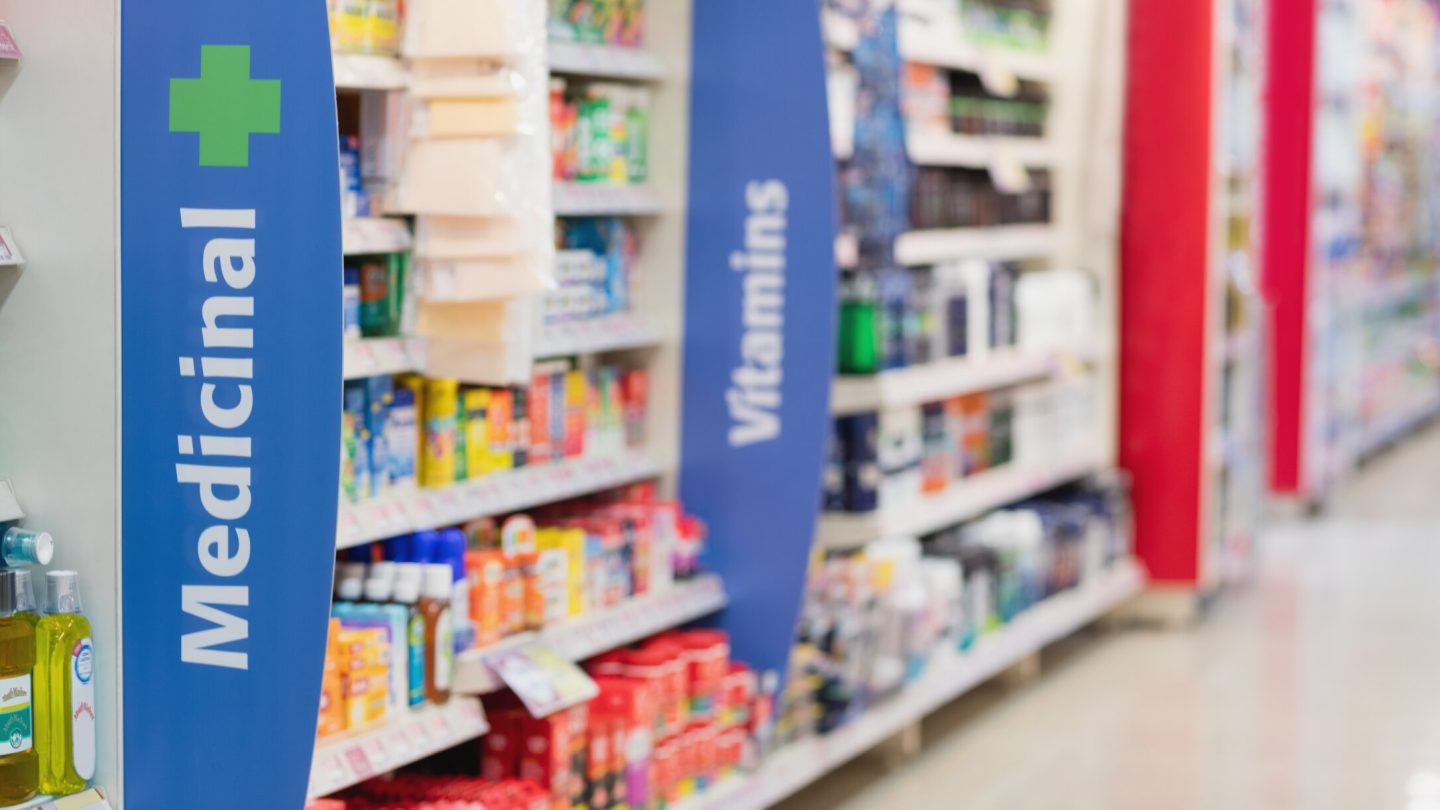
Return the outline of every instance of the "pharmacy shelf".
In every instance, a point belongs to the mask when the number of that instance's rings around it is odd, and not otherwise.
[[[1440,382],[1437,382],[1437,389],[1434,395],[1398,414],[1369,427],[1357,441],[1353,457],[1346,466],[1353,467],[1359,462],[1369,458],[1382,449],[1396,442],[1415,431],[1428,422],[1440,416]]]
[[[345,218],[342,225],[342,239],[343,253],[348,256],[398,253],[410,250],[412,245],[411,233],[406,223],[400,219],[376,217]]]
[[[648,323],[635,315],[620,315],[605,318],[558,324],[542,328],[537,336],[534,352],[535,358],[549,358],[609,352],[651,347],[660,343],[659,333]]]
[[[596,493],[660,475],[659,466],[648,456],[635,450],[538,465],[500,473],[436,490],[423,490],[352,504],[342,504],[339,510],[336,547],[343,549],[420,530],[458,524],[482,517],[505,514]]]
[[[817,544],[828,550],[849,550],[883,538],[923,535],[952,526],[1076,480],[1101,469],[1103,465],[1096,453],[1077,453],[1072,455],[1004,466],[952,482],[944,491],[888,506],[869,513],[823,513],[820,518],[816,538]]]
[[[665,75],[663,66],[655,53],[640,48],[555,41],[549,43],[549,66],[552,73],[598,78],[617,79],[635,81],[660,81]]]
[[[1053,142],[1044,137],[972,136],[932,130],[913,131],[907,138],[907,150],[914,164],[925,166],[958,167],[985,169],[1012,163],[1027,167],[1047,167],[1056,164],[1058,153]]]
[[[997,260],[1012,260],[1036,258],[1054,253],[1059,245],[1055,227],[1049,224],[1012,225],[983,228],[961,228],[912,231],[904,234],[897,240],[895,251],[896,261],[904,266],[917,266],[970,258]]]
[[[343,372],[345,381],[375,376],[413,372],[423,367],[424,353],[424,342],[418,338],[371,338],[344,343]]]
[[[901,56],[907,61],[982,75],[1009,74],[1020,80],[1046,83],[1054,81],[1057,75],[1055,61],[1050,54],[979,45],[940,26],[906,25],[900,28],[899,44]]]
[[[373,728],[317,741],[310,777],[309,798],[327,795],[428,757],[462,743],[478,738],[490,729],[480,702],[474,698],[454,697],[442,706],[425,706]]]
[[[870,709],[837,731],[782,747],[754,772],[723,781],[713,789],[679,804],[674,810],[761,810],[772,806],[872,748],[898,732],[1048,646],[1071,635],[1140,593],[1147,579],[1139,564],[1125,559],[1083,586],[1057,595],[1030,609],[965,653],[947,654],[931,662],[925,674],[894,698]]]
[[[408,74],[400,60],[396,58],[361,54],[335,54],[333,58],[335,84],[338,89],[387,91],[405,89],[408,84]]]
[[[43,795],[35,797],[22,803],[5,807],[0,810],[58,810],[62,807],[66,810],[110,810],[111,806],[96,788],[90,788],[80,793],[62,797]]]
[[[704,617],[723,609],[728,603],[723,584],[718,576],[706,575],[691,581],[679,583],[662,593],[636,598],[612,608],[604,609],[539,632],[522,634],[505,640],[490,648],[470,651],[461,655],[456,662],[455,691],[460,694],[481,695],[498,690],[502,684],[482,661],[484,657],[506,649],[541,641],[569,660],[578,662]]]
[[[556,216],[567,217],[596,216],[650,216],[662,213],[663,205],[658,194],[653,188],[643,185],[623,185],[606,183],[558,182],[554,186],[554,208]]]
[[[973,393],[999,389],[1048,378],[1094,359],[1099,353],[1094,350],[1037,352],[1033,350],[1009,349],[994,351],[977,358],[953,358],[867,376],[839,376],[833,382],[831,399],[832,411],[837,416],[878,411],[886,408],[915,406]]]

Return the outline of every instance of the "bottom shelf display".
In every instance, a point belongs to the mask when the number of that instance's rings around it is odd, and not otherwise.
[[[101,793],[96,789],[92,788],[71,796],[61,797],[40,796],[23,803],[4,808],[2,810],[111,810],[111,806]]]
[[[875,706],[833,732],[783,746],[755,771],[726,779],[712,789],[687,800],[680,810],[739,810],[768,807],[793,794],[954,699],[999,674],[1026,657],[1071,634],[1138,594],[1145,584],[1145,576],[1137,564],[1127,559],[1085,586],[1052,597],[1013,620],[1007,627],[980,641],[968,652],[940,656],[930,662],[927,672],[893,698]]]

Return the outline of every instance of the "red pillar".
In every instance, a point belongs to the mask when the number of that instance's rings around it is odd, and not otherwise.
[[[1311,246],[1312,198],[1312,136],[1315,116],[1314,103],[1317,0],[1272,0],[1267,36],[1267,85],[1265,95],[1265,128],[1269,135],[1264,145],[1264,237],[1262,241],[1262,282],[1270,308],[1272,381],[1270,387],[1271,490],[1276,493],[1307,495],[1304,468],[1305,399],[1307,380],[1307,277]]]
[[[1210,219],[1210,175],[1213,154],[1214,4],[1206,0],[1131,0],[1122,235],[1120,433],[1119,463],[1135,477],[1136,551],[1158,584],[1195,585],[1199,575],[1205,478],[1206,358]]]

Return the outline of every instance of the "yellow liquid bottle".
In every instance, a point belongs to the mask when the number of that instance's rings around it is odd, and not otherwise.
[[[55,571],[47,574],[46,615],[39,621],[36,638],[37,658],[35,678],[41,689],[35,710],[39,758],[39,785],[42,792],[54,795],[70,795],[86,789],[95,772],[95,711],[93,646],[90,623],[81,613],[77,574],[72,571]]]
[[[35,662],[35,624],[17,610],[19,603],[19,578],[14,570],[0,570],[0,807],[24,802],[35,795],[38,789],[38,765],[32,725],[33,673]]]

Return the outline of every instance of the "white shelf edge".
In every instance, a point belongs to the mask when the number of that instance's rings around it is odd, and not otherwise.
[[[659,475],[659,467],[650,457],[639,451],[628,450],[623,452],[541,464],[460,483],[445,489],[421,490],[339,507],[336,548],[343,549],[419,530],[457,524],[483,517],[524,510],[541,505],[579,497]]]
[[[413,238],[406,223],[399,219],[384,217],[353,217],[342,220],[342,251],[345,256],[374,255],[405,252],[410,250],[413,244]]]
[[[571,661],[581,661],[722,610],[729,603],[722,582],[717,575],[704,575],[694,580],[677,584],[663,593],[639,597],[541,631],[508,638],[487,649],[467,651],[456,659],[455,690],[458,694],[481,695],[500,689],[501,684],[483,663],[482,657],[500,650],[538,640],[543,641]]]
[[[982,640],[973,650],[932,661],[925,674],[894,699],[884,702],[834,732],[786,746],[765,761],[755,772],[738,776],[680,804],[674,810],[763,810],[790,796],[863,753],[904,728],[996,676],[1028,656],[1072,634],[1140,593],[1146,582],[1145,574],[1134,560],[1122,560],[1100,576],[1099,580],[1053,597],[1025,612],[997,633]]]
[[[553,190],[554,214],[561,217],[602,216],[650,216],[662,213],[663,204],[658,194],[651,186],[642,184],[626,185],[597,182],[556,181]]]
[[[995,390],[1050,377],[1078,363],[1091,362],[1101,354],[1093,347],[1076,351],[1043,351],[1008,349],[993,351],[980,358],[951,358],[905,368],[879,372],[873,375],[837,376],[832,384],[831,406],[832,414],[839,416],[928,403],[976,392]]]
[[[538,332],[533,353],[534,358],[553,358],[652,347],[660,342],[659,334],[649,323],[635,315],[622,315],[543,327]]]
[[[415,371],[423,367],[424,348],[422,339],[411,337],[369,338],[353,341],[348,341],[344,344],[343,367],[343,377],[346,381],[374,376],[405,373]]]
[[[652,82],[662,80],[665,75],[664,67],[655,53],[643,48],[551,40],[548,45],[548,56],[550,72],[558,74]]]
[[[311,768],[308,796],[314,798],[327,795],[428,757],[459,744],[478,738],[490,729],[480,701],[473,698],[454,696],[443,706],[428,705],[369,729],[346,733],[317,741]]]
[[[337,89],[388,91],[405,89],[408,84],[408,73],[399,58],[365,54],[335,53],[333,57],[334,80]]]
[[[899,36],[900,55],[905,61],[973,73],[981,73],[993,70],[1007,72],[1022,80],[1043,83],[1053,82],[1057,75],[1056,62],[1050,54],[1012,49],[978,44],[939,26],[927,29],[923,25],[901,25]]]
[[[853,549],[873,541],[889,537],[918,535],[946,528],[1078,479],[1102,468],[1097,454],[1086,453],[1064,458],[1038,460],[1028,463],[1014,463],[952,482],[943,492],[925,495],[868,513],[826,513],[821,515],[816,532],[816,543],[829,550]]]
[[[896,241],[895,256],[897,263],[907,266],[916,266],[969,258],[1000,260],[1038,258],[1054,253],[1058,245],[1057,232],[1052,224],[1008,225],[991,227],[918,230],[905,233]]]
[[[1045,167],[1054,165],[1057,161],[1058,150],[1050,139],[1044,137],[978,136],[957,134],[925,129],[912,132],[907,138],[907,150],[914,164],[926,166],[961,167],[987,169],[1001,161],[1015,161],[1027,167]]]

